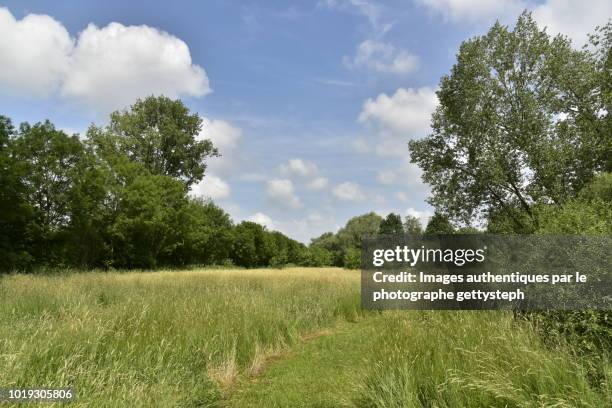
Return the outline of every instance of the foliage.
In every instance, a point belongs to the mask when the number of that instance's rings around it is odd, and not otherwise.
[[[529,13],[524,13],[519,18],[513,31],[497,22],[486,35],[463,42],[450,74],[442,78],[437,94],[440,104],[432,118],[432,134],[423,139],[410,142],[411,160],[422,168],[424,180],[432,186],[431,204],[450,217],[467,223],[476,218],[502,213],[512,221],[518,230],[532,230],[538,227],[532,208],[534,204],[561,204],[573,196],[599,172],[610,166],[611,153],[609,95],[609,83],[601,78],[609,73],[609,27],[607,41],[598,41],[595,53],[574,50],[569,40],[560,36],[552,38],[543,30],[539,29]]]
[[[430,219],[427,225],[425,230],[425,234],[451,234],[455,232],[454,228],[447,217],[439,212],[435,212],[433,216]]]
[[[389,213],[386,218],[381,221],[379,229],[379,234],[386,234],[390,235],[397,234],[403,234],[404,230],[400,214]]]
[[[582,190],[577,198],[569,200],[561,207],[549,206],[539,209],[538,216],[540,220],[540,227],[537,232],[541,234],[612,234],[612,200],[610,194],[612,190],[612,176],[609,172],[599,176]],[[573,345],[580,354],[601,357],[605,360],[611,357],[609,354],[612,349],[612,311],[584,310],[582,311],[554,311],[539,313],[532,313],[527,315],[536,325],[548,342],[554,345],[560,341],[566,341]],[[601,381],[605,374],[601,372],[601,368],[595,361],[593,369],[595,381]]]
[[[156,97],[150,96],[133,104],[129,110],[111,113],[109,125],[103,130],[98,130],[94,144],[121,153],[131,160],[142,164],[152,175],[165,175],[179,179],[189,186],[203,179],[206,167],[205,159],[219,154],[209,139],[198,140],[202,127],[202,118],[196,113],[191,114],[180,100],[172,100],[163,96]]]
[[[204,177],[205,159],[217,153],[209,141],[196,139],[201,129],[201,118],[196,114],[191,114],[181,102],[162,97],[150,97],[138,101],[127,111],[112,113],[109,126],[103,127],[91,126],[84,141],[76,135],[70,136],[56,128],[48,121],[31,125],[24,123],[16,130],[8,118],[0,116],[0,218],[0,272],[18,269],[41,270],[65,267],[146,268],[195,264],[205,265],[234,263],[246,267],[310,263],[318,265],[331,265],[328,252],[314,251],[310,259],[304,245],[277,232],[269,232],[259,225],[250,223],[234,226],[227,213],[211,202],[189,198],[189,186]]]
[[[417,217],[409,215],[407,215],[404,222],[403,227],[404,231],[406,234],[417,235],[421,234],[423,231],[422,226],[420,221]]]
[[[361,241],[363,237],[372,237],[377,235],[381,229],[382,218],[373,212],[351,218],[344,227],[339,230],[336,234],[329,232],[311,240],[310,248],[319,248],[328,252],[333,260],[333,266],[343,266],[354,269],[359,268],[360,260]]]

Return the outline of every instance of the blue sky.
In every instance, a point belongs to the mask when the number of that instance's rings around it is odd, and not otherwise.
[[[419,169],[409,163],[406,141],[427,135],[430,113],[436,106],[435,90],[440,77],[450,71],[460,41],[484,32],[497,19],[511,24],[524,7],[533,10],[537,21],[551,32],[562,32],[578,43],[584,43],[586,33],[612,16],[612,2],[601,0],[402,0],[391,1],[357,0],[281,1],[103,1],[0,1],[0,112],[17,122],[50,119],[61,129],[82,134],[90,123],[104,124],[110,111],[122,108],[140,96],[163,93],[180,99],[206,120],[202,136],[214,139],[224,157],[211,160],[208,175],[191,193],[211,197],[237,220],[252,219],[302,241],[342,226],[350,217],[371,211],[417,215],[425,222],[432,210],[425,202],[429,188],[421,182]]]

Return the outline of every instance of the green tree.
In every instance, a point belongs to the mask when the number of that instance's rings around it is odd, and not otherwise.
[[[405,217],[405,220],[403,225],[404,231],[407,234],[418,235],[422,233],[422,226],[420,221],[417,217],[409,215]]]
[[[351,218],[344,227],[339,230],[336,235],[339,247],[342,249],[351,248],[360,249],[362,238],[366,236],[377,236],[383,218],[373,212],[369,213]]]
[[[248,221],[243,221],[235,227],[232,255],[232,259],[236,265],[247,267],[267,266],[275,254],[276,250],[273,239],[267,232],[264,227],[256,223]]]
[[[452,234],[456,231],[453,226],[447,217],[441,213],[435,212],[433,216],[430,219],[427,225],[425,230],[425,234]]]
[[[610,110],[606,108],[604,95],[609,91],[609,81],[601,80],[606,63],[609,68],[609,47],[606,51],[605,63],[598,64],[598,58],[592,53],[574,50],[566,38],[559,36],[552,38],[537,26],[529,13],[522,13],[512,31],[497,22],[484,36],[474,38],[463,43],[450,74],[442,78],[438,93],[439,105],[432,117],[432,134],[423,139],[409,142],[411,160],[422,168],[424,180],[433,187],[430,203],[453,219],[468,223],[474,217],[502,214],[511,220],[515,228],[523,231],[536,229],[537,220],[533,211],[534,203],[560,203],[573,196],[600,171],[609,166],[611,155],[609,121]],[[609,43],[609,35],[606,42],[600,39],[598,50],[605,49]]]
[[[218,156],[218,152],[209,139],[197,140],[202,128],[202,119],[197,113],[191,113],[180,100],[172,100],[163,96],[156,97],[150,96],[133,104],[129,110],[111,113],[109,125],[104,129],[96,128],[90,129],[90,138],[95,145],[108,156],[110,152],[121,153],[131,160],[140,163],[153,175],[165,175],[179,179],[189,186],[203,179],[206,167],[206,159],[212,156]]]
[[[69,136],[47,121],[32,126],[26,123],[22,124],[12,144],[13,157],[22,167],[22,177],[25,187],[25,198],[33,210],[33,219],[28,227],[30,237],[29,246],[31,254],[41,263],[52,264],[70,264],[74,263],[88,265],[98,256],[101,250],[102,241],[99,237],[99,227],[96,223],[100,207],[105,194],[93,154],[81,142],[77,135]]]
[[[118,190],[118,208],[109,227],[111,259],[112,265],[131,268],[148,268],[170,263],[170,259],[175,259],[175,253],[182,248],[185,237],[185,229],[190,220],[188,212],[188,200],[185,193],[185,187],[183,183],[167,176],[159,175],[143,175],[135,177],[134,181]]]
[[[12,152],[13,142],[16,132],[10,119],[0,115],[0,232],[0,272],[15,269],[24,269],[30,266],[33,260],[29,247],[28,236],[28,231],[33,219],[33,210],[26,199],[26,187],[23,181],[26,174],[26,169],[23,162],[15,159]]]
[[[320,246],[314,245],[310,245],[306,251],[304,259],[302,263],[304,266],[317,267],[329,266],[334,265],[334,254],[330,251]]]
[[[207,201],[200,199],[191,199],[187,205],[187,221],[183,247],[176,254],[177,258],[171,263],[176,264],[221,264],[230,259],[233,240],[232,221],[226,212],[211,201]]]
[[[403,234],[404,231],[402,223],[401,216],[393,213],[389,213],[386,218],[381,221],[379,229],[379,234]]]

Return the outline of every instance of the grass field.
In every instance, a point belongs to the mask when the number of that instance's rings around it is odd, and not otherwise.
[[[364,314],[359,307],[359,272],[332,268],[276,270],[207,270],[176,272],[85,273],[57,276],[12,275],[0,278],[0,387],[76,387],[78,400],[71,406],[298,407],[451,407],[474,406],[516,407],[612,407],[608,380],[612,371],[598,384],[589,383],[586,368],[561,344],[555,351],[544,347],[532,329],[503,312],[393,312]]]

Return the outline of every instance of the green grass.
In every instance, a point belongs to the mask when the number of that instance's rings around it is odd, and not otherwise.
[[[379,339],[378,333],[385,327],[386,321],[383,316],[371,317],[350,323],[344,322],[329,330],[323,330],[293,347],[291,351],[272,360],[263,366],[262,372],[245,378],[237,384],[236,389],[225,403],[225,407],[334,407],[353,406],[351,401],[357,390],[362,376],[372,362],[373,352]]]
[[[78,400],[71,406],[120,407],[176,406],[189,407],[383,407],[612,407],[610,380],[612,369],[609,361],[603,363],[604,378],[597,384],[589,383],[588,362],[579,360],[566,345],[544,346],[536,331],[525,321],[515,319],[508,312],[402,312],[362,313],[359,306],[359,272],[330,268],[293,268],[281,270],[207,270],[179,272],[91,273],[46,276],[16,275],[0,277],[0,387],[76,387]]]
[[[136,273],[89,273],[47,277],[17,275],[0,278],[0,384],[5,387],[16,386],[75,387],[78,395],[76,406],[205,406],[216,401],[241,371],[249,370],[253,363],[267,354],[277,353],[300,340],[301,335],[335,323],[339,319],[354,320],[359,313],[359,273],[330,268],[324,269],[248,270]]]
[[[612,407],[612,395],[609,383],[612,365],[607,361],[608,378],[599,388],[588,383],[588,365],[573,357],[570,348],[560,343],[555,350],[545,347],[533,328],[523,321],[516,321],[511,313],[499,311],[455,312],[408,312],[387,314],[387,326],[381,336],[375,365],[364,379],[359,395],[354,400],[356,406],[388,408],[397,407],[509,407]]]

